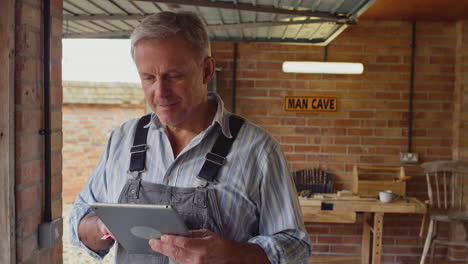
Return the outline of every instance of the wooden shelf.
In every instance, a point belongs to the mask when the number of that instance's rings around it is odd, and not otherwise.
[[[309,259],[309,263],[318,264],[328,264],[332,263],[341,264],[345,263],[348,264],[360,264],[361,262],[361,257],[359,256],[311,256]]]

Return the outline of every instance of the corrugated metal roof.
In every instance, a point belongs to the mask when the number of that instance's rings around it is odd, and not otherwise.
[[[126,0],[64,0],[63,11],[64,18],[63,30],[65,38],[128,38],[132,30],[139,22],[146,15],[162,11],[173,10],[191,11],[199,15],[207,25],[211,41],[218,41],[304,43],[326,45],[345,29],[349,24],[355,24],[358,17],[377,0],[229,0],[161,0],[157,1],[145,0],[134,1]]]

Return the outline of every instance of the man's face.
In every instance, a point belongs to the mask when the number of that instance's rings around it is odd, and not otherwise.
[[[163,125],[177,127],[197,121],[204,118],[202,108],[207,103],[206,88],[206,84],[212,78],[207,65],[213,62],[208,60],[201,61],[197,58],[190,43],[181,32],[162,40],[148,39],[141,40],[135,45],[134,52],[134,58],[137,69],[139,73],[147,102],[152,109],[158,116]]]

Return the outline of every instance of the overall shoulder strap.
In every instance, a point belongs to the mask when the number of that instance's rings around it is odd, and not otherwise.
[[[129,172],[143,172],[146,168],[145,164],[146,158],[146,150],[148,149],[147,144],[147,136],[149,127],[144,127],[151,121],[151,114],[147,114],[140,118],[138,121],[136,128],[133,144],[130,151],[131,152]]]
[[[224,165],[225,159],[229,152],[238,134],[238,133],[245,121],[244,119],[240,117],[235,115],[231,115],[229,121],[230,130],[232,137],[227,139],[221,131],[214,145],[211,150],[205,157],[205,162],[202,167],[197,178],[205,181],[209,183],[215,183],[215,178],[220,168]]]

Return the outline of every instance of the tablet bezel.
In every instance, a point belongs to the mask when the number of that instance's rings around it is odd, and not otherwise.
[[[98,203],[91,203],[90,206],[92,210],[101,220],[107,227],[117,240],[129,253],[148,254],[155,254],[148,244],[150,238],[157,238],[157,231],[152,234],[148,233],[148,238],[144,239],[131,232],[132,228],[139,227],[148,228],[156,230],[163,234],[170,234],[186,236],[191,235],[178,211],[169,205],[133,204],[120,204]]]

